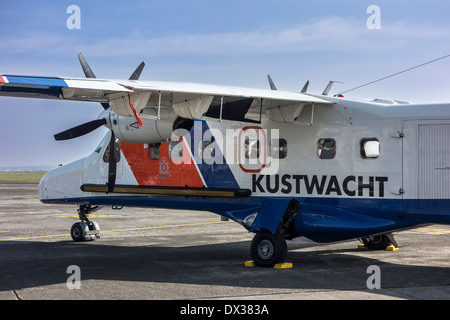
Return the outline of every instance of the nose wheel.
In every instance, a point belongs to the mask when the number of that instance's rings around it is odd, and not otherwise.
[[[96,207],[81,205],[78,211],[79,216],[81,221],[76,223],[72,225],[70,234],[72,238],[75,242],[90,241],[97,239],[95,238],[100,238],[100,228],[97,222],[89,220],[86,216],[89,214],[100,209],[99,207],[95,206]]]

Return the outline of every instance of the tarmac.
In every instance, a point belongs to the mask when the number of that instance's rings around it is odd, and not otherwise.
[[[283,269],[248,267],[243,264],[251,259],[249,249],[253,235],[233,221],[222,221],[218,215],[206,212],[124,207],[121,211],[106,207],[90,216],[100,225],[102,238],[87,242],[73,242],[69,234],[72,224],[78,221],[77,207],[73,205],[44,205],[38,200],[36,184],[0,184],[0,300],[222,300],[226,301],[315,300],[450,300],[450,225],[433,225],[397,233],[395,237],[400,247],[398,251],[375,251],[358,249],[359,240],[328,244],[318,244],[302,237],[288,242],[287,261],[293,266]]]

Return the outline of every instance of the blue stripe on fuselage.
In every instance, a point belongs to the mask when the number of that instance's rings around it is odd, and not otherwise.
[[[295,219],[295,231],[301,235],[317,242],[331,242],[351,239],[413,227],[428,223],[450,224],[450,215],[434,213],[422,214],[402,212],[402,199],[348,199],[343,202],[336,198],[323,198],[295,198],[300,204],[300,212]],[[70,199],[40,199],[44,203],[83,204],[98,205],[117,205],[192,210],[210,211],[233,219],[248,229],[251,229],[244,224],[245,218],[252,214],[258,213],[267,197],[232,198],[228,199],[222,198],[155,196],[99,196],[92,197],[82,197]],[[270,229],[277,226],[279,222],[268,219],[260,221],[259,229]],[[404,200],[409,203],[419,201],[416,199]]]
[[[210,164],[205,161],[198,152],[199,148],[198,144],[202,142],[205,132],[210,129],[205,121],[195,121],[194,125],[190,132],[191,138],[190,143],[192,155],[207,187],[212,188],[230,188],[239,189],[239,185],[236,180],[223,154],[219,147],[215,146],[215,159],[221,159],[220,163],[213,162],[215,163]]]

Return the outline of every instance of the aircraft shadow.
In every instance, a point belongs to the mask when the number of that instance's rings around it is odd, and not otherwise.
[[[357,254],[355,249],[322,250],[324,249],[302,251],[302,245],[293,246],[295,250],[288,253],[289,261],[294,264],[294,268],[283,270],[256,267],[252,268],[242,266],[243,262],[249,259],[249,241],[185,247],[174,247],[155,245],[133,247],[101,244],[101,241],[81,243],[69,241],[47,242],[11,241],[0,243],[0,291],[17,290],[57,284],[65,285],[69,275],[66,271],[68,266],[75,265],[80,266],[82,279],[160,283],[222,286],[245,289],[245,294],[251,295],[253,291],[248,289],[267,289],[267,292],[276,292],[282,289],[347,290],[368,291],[366,283],[369,276],[366,269],[371,265],[378,265],[382,271],[382,289],[390,289],[388,295],[409,299],[410,297],[395,291],[395,288],[448,285],[449,268],[420,266],[408,263],[402,264],[387,263],[376,259],[376,255],[369,254],[365,255]],[[448,279],[445,284],[442,279]]]

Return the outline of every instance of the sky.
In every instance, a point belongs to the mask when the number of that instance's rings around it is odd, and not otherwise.
[[[344,82],[335,85],[331,94],[341,92],[380,78],[450,54],[450,2],[443,0],[398,1],[386,0],[321,0],[313,1],[283,0],[198,0],[108,1],[62,0],[18,1],[0,0],[0,74],[84,77],[76,53],[82,52],[98,78],[127,79],[142,60],[147,63],[140,80],[191,82],[259,88],[269,88],[266,76],[270,74],[279,90],[300,91],[306,81],[310,80],[309,92],[320,94],[330,80]],[[0,166],[56,165],[68,163],[91,153],[108,130],[101,128],[85,136],[68,141],[54,141],[53,134],[97,118],[103,108],[97,103],[76,102],[0,97]],[[450,103],[450,57],[349,93],[345,96],[367,99],[381,98],[402,100],[414,103]],[[74,11],[67,9],[74,4],[81,10],[79,16],[74,16]],[[373,5],[379,8],[379,17],[368,8]],[[75,22],[79,22],[79,28],[72,28]]]

